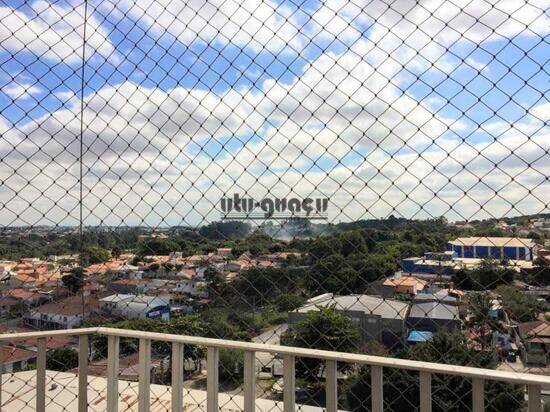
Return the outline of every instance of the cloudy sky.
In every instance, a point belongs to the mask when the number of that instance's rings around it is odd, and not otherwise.
[[[82,1],[5,1],[0,2],[0,225],[43,224],[77,224],[79,215],[80,132],[83,125],[83,200],[85,224],[134,225],[198,225],[219,219],[219,199],[234,193],[254,197],[330,197],[329,217],[332,222],[392,215],[414,218],[443,216],[455,220],[550,212],[549,45],[550,16],[548,0],[462,1],[359,0],[347,1],[191,0],[89,1],[87,10]],[[82,94],[82,68],[86,85]]]

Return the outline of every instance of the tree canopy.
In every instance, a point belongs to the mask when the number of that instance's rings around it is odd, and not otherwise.
[[[353,352],[357,351],[361,343],[361,332],[358,325],[348,316],[341,312],[336,310],[334,305],[326,307],[317,306],[317,309],[306,313],[305,318],[294,325],[283,340],[286,345],[299,347],[338,351],[343,352]],[[303,358],[296,364],[297,374],[305,378],[316,378],[324,365],[324,362],[317,359],[309,359]]]
[[[406,348],[398,354],[398,357],[428,362],[433,362],[487,368],[494,368],[492,352],[478,352],[464,344],[464,338],[461,334],[437,333],[430,342],[422,343]],[[415,409],[419,403],[420,398],[418,373],[409,371],[385,367],[383,388],[385,408],[397,412],[408,412]],[[471,379],[454,375],[432,375],[432,406],[434,412],[461,412],[465,410],[470,410],[472,402],[472,390]],[[492,412],[512,412],[521,411],[523,406],[523,387],[500,382],[487,381],[485,389],[486,410]],[[371,410],[370,366],[363,366],[351,378],[345,390],[347,405],[352,412],[366,412]]]

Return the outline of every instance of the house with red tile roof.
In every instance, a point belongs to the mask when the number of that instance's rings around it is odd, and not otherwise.
[[[227,256],[231,255],[232,253],[232,249],[230,248],[217,248],[216,252],[218,255]]]
[[[85,272],[89,275],[103,275],[109,272],[116,272],[120,270],[126,263],[125,261],[121,260],[112,260],[105,262],[101,263],[93,264],[85,268]]]
[[[187,268],[183,268],[177,273],[177,277],[182,278],[187,280],[191,280],[197,277],[197,272],[195,269]]]
[[[140,294],[144,293],[147,289],[148,280],[144,279],[130,278],[132,279],[120,279],[110,282],[108,286],[112,291],[119,293],[126,294],[130,293],[135,294]]]
[[[196,269],[189,269],[185,268],[179,271],[177,275],[178,276],[175,287],[170,290],[174,292],[178,292],[194,296],[206,297],[208,295],[206,285],[204,281],[204,267]]]
[[[403,276],[396,278],[390,278],[386,279],[383,283],[384,286],[392,287],[395,293],[399,293],[406,294],[415,295],[423,290],[428,287],[428,283],[424,280],[417,278],[413,276]]]
[[[73,296],[53,302],[47,303],[32,309],[28,313],[23,316],[23,321],[30,326],[41,328],[64,329],[69,329],[77,327],[81,325],[85,317],[91,316],[98,312],[98,300],[105,295],[99,294],[88,296]]]
[[[11,288],[5,291],[3,295],[5,297],[12,298],[29,306],[36,305],[43,302],[48,299],[43,295],[36,289]]]
[[[55,287],[61,285],[61,274],[59,270],[55,270],[48,268],[45,264],[31,269],[22,269],[12,273],[9,282],[10,286],[18,288],[31,288],[47,286]]]
[[[13,309],[14,308],[16,308],[20,301],[16,299],[8,296],[1,296],[0,299],[0,314],[5,315],[9,314]]]
[[[37,354],[35,351],[31,351],[29,350],[11,346],[0,346],[0,355],[3,361],[2,369],[1,373],[12,373],[27,369],[28,365],[36,362]]]
[[[520,323],[517,327],[518,333],[523,346],[522,353],[525,362],[529,364],[535,364],[545,366],[550,364],[550,322],[546,321],[533,321],[531,322]]]
[[[51,336],[46,338],[46,346],[47,350],[51,350],[73,346],[76,344],[76,338],[68,336]],[[21,340],[21,339],[3,342],[9,346],[16,347],[33,351],[37,351],[37,338],[29,338]],[[17,327],[5,325],[0,325],[0,334],[11,333],[23,333],[36,331],[34,329],[22,327]]]

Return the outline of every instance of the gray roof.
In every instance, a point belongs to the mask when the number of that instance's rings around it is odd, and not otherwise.
[[[457,303],[457,299],[449,294],[447,290],[441,290],[434,293],[418,293],[414,298],[415,302],[427,301],[431,301],[447,303]]]
[[[119,302],[133,299],[136,295],[130,294],[112,294],[114,295],[107,296],[103,298],[99,299],[99,302],[110,302],[117,303]]]
[[[160,296],[139,295],[129,294],[115,294],[98,300],[101,302],[112,302],[129,306],[132,305],[143,305],[152,307],[156,305],[169,305],[169,300]]]
[[[446,304],[439,302],[430,301],[430,302],[415,303],[411,306],[411,310],[409,316],[411,318],[425,318],[436,319],[455,320],[459,320],[458,308],[455,306]]]
[[[356,295],[334,296],[331,294],[327,294],[309,300],[307,304],[296,310],[296,312],[305,313],[313,310],[317,310],[317,306],[321,306],[325,307],[335,304],[335,309],[343,311],[357,311],[380,316],[389,319],[405,319],[409,305],[405,302],[377,297],[368,295]]]

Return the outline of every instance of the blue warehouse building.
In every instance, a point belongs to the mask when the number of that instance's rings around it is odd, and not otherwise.
[[[442,253],[434,252],[426,252],[423,257],[413,257],[402,259],[401,264],[402,271],[414,274],[418,274],[420,273],[429,274],[452,275],[457,266],[454,261],[458,255],[451,251]]]
[[[532,261],[536,258],[537,250],[537,246],[532,239],[503,237],[462,237],[448,243],[447,248],[450,251],[455,253],[458,258],[478,258],[483,259],[485,258]]]

